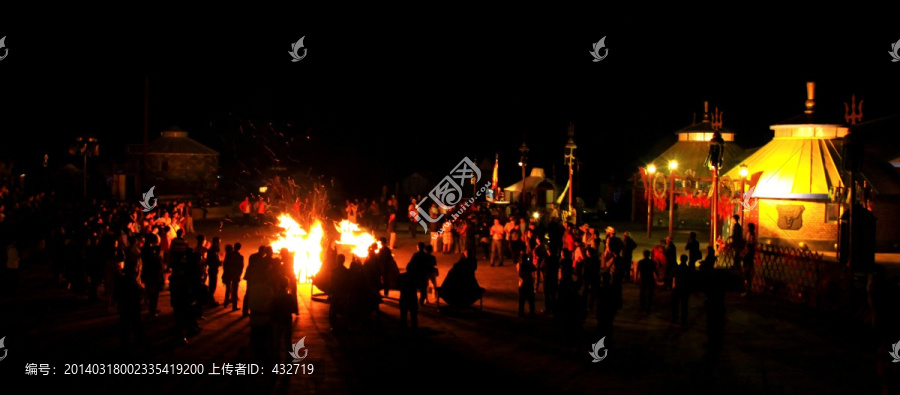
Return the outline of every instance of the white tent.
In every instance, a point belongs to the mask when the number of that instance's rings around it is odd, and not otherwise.
[[[530,199],[525,204],[531,204],[530,200],[533,195],[538,205],[543,206],[554,201],[559,194],[560,188],[554,181],[545,177],[543,169],[539,168],[533,168],[530,176],[511,185],[504,188],[508,200],[512,202],[518,202],[521,198],[521,194],[524,191],[526,199]]]

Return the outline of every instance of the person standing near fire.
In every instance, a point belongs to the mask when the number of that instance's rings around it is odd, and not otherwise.
[[[243,222],[242,226],[248,226],[250,221],[251,205],[249,199],[249,197],[245,197],[243,201],[240,203],[239,208],[243,215]]]
[[[407,210],[409,222],[409,231],[413,240],[417,239],[416,238],[416,229],[418,221],[417,218],[418,217],[417,210],[418,206],[417,205],[416,199],[413,198]]]
[[[392,212],[389,216],[389,219],[387,225],[387,231],[390,237],[388,247],[392,250],[394,249],[396,240],[396,214]]]
[[[267,209],[267,205],[263,197],[260,196],[256,206],[257,214],[257,226],[263,226]]]

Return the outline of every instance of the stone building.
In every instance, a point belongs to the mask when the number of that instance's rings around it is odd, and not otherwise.
[[[144,184],[148,188],[155,185],[157,196],[182,196],[195,195],[202,191],[212,190],[216,188],[219,165],[218,152],[188,137],[188,133],[176,127],[161,132],[161,137],[149,143],[147,153],[146,171],[148,179]],[[132,162],[136,164],[135,168],[139,169],[142,162],[142,148],[139,144],[128,147]]]

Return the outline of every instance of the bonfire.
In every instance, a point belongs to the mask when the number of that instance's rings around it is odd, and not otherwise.
[[[293,268],[298,280],[302,282],[311,282],[322,267],[324,244],[327,240],[321,220],[316,219],[308,231],[289,215],[285,214],[278,217],[278,226],[283,230],[272,243],[273,250],[278,251],[285,248],[294,254]],[[376,243],[374,235],[359,228],[357,224],[344,220],[334,226],[340,237],[334,242],[362,259],[367,258],[369,246]]]

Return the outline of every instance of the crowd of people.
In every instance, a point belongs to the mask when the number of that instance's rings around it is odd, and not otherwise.
[[[0,290],[4,296],[15,296],[21,292],[20,270],[39,266],[50,267],[55,285],[69,289],[77,299],[89,304],[102,304],[112,313],[119,313],[120,343],[127,349],[146,343],[145,322],[160,318],[160,293],[168,289],[174,318],[173,339],[184,344],[202,329],[199,323],[210,308],[231,306],[232,312],[238,312],[242,301],[242,316],[248,316],[253,334],[252,343],[258,355],[265,355],[273,341],[290,341],[290,317],[298,312],[292,254],[285,249],[275,254],[270,247],[262,247],[245,261],[240,243],[222,244],[218,237],[209,238],[196,234],[193,228],[192,201],[156,201],[156,207],[147,213],[139,203],[103,200],[78,201],[58,198],[54,192],[26,195],[23,190],[3,184],[0,188],[0,245],[4,246],[2,286]],[[224,300],[214,300],[220,283],[226,290]],[[243,279],[248,290],[239,298],[238,285]],[[194,235],[190,241],[184,237],[188,234]]]
[[[543,311],[564,327],[579,331],[589,314],[596,314],[598,333],[610,337],[616,315],[624,306],[622,287],[629,280],[641,287],[636,308],[646,314],[653,311],[656,291],[671,292],[671,320],[676,324],[687,325],[687,310],[692,293],[704,293],[710,348],[721,349],[725,320],[724,293],[729,289],[741,289],[746,296],[752,285],[757,232],[750,223],[745,230],[735,218],[730,243],[735,252],[734,262],[744,271],[743,283],[736,286],[715,269],[721,246],[707,246],[705,256],[695,233],[690,234],[680,255],[671,237],[635,256],[638,245],[626,231],[621,238],[613,227],[606,227],[604,237],[594,228],[563,222],[554,207],[534,214],[525,212],[508,213],[481,204],[473,207],[457,220],[432,204],[427,211],[432,218],[426,241],[416,243],[416,251],[402,272],[393,257],[398,220],[419,211],[414,198],[402,215],[396,196],[381,202],[375,200],[347,201],[346,218],[378,231],[384,223],[387,236],[370,247],[367,259],[351,255],[349,267],[345,266],[346,257],[335,252],[315,281],[331,298],[332,318],[362,316],[376,310],[382,298],[394,290],[399,291],[402,328],[406,329],[408,317],[416,328],[418,307],[428,302],[429,293],[454,307],[469,306],[485,293],[475,277],[479,256],[491,266],[515,265],[518,278],[518,315],[535,317],[537,295],[543,295]],[[293,272],[293,252],[262,246],[245,261],[240,243],[227,244],[194,233],[191,201],[160,202],[154,211],[147,212],[137,203],[96,200],[75,202],[58,199],[53,192],[28,195],[8,183],[0,186],[0,245],[4,246],[2,293],[13,296],[17,291],[19,268],[38,262],[50,263],[56,281],[84,300],[103,303],[119,314],[122,344],[145,340],[144,321],[160,316],[159,295],[168,286],[174,318],[174,337],[184,342],[202,329],[199,323],[208,309],[223,306],[250,318],[253,348],[258,355],[267,355],[291,341],[291,316],[298,313],[296,278]],[[439,287],[436,253],[460,255]],[[239,208],[246,214],[266,215],[266,203],[258,203],[249,210],[249,199]],[[409,221],[410,236],[416,241],[420,224]],[[226,292],[224,300],[214,300],[220,281]],[[247,285],[243,297],[238,296],[238,285],[243,279]],[[195,235],[189,244],[184,235]]]
[[[401,293],[401,317],[412,316],[412,327],[416,326],[416,300],[421,305],[426,299],[428,284],[432,283],[436,269],[434,253],[460,254],[460,260],[448,274],[442,287],[433,286],[450,305],[471,305],[484,293],[474,276],[479,255],[493,267],[509,263],[515,266],[518,277],[518,313],[521,317],[537,315],[535,299],[539,293],[543,293],[543,313],[552,315],[555,321],[568,328],[582,328],[588,314],[596,314],[598,332],[609,337],[617,313],[623,306],[622,288],[625,281],[632,281],[641,288],[636,307],[644,314],[651,313],[658,288],[671,293],[673,324],[687,325],[687,312],[690,296],[697,291],[704,294],[710,334],[710,348],[720,348],[724,324],[724,289],[740,289],[745,296],[752,282],[756,237],[752,223],[745,232],[738,223],[733,230],[730,242],[736,252],[734,261],[743,267],[745,283],[736,285],[714,270],[720,251],[710,245],[703,254],[696,233],[691,233],[685,243],[680,258],[674,240],[666,237],[659,245],[634,255],[638,245],[627,231],[620,237],[614,228],[608,227],[600,232],[586,224],[577,227],[562,220],[554,207],[530,215],[526,212],[508,212],[485,205],[477,206],[456,220],[435,204],[431,204],[426,211],[430,217],[427,242],[418,242],[417,251],[399,278]],[[398,206],[393,197],[384,211],[387,219],[385,246],[395,248]],[[420,225],[414,216],[421,211],[414,197],[408,207],[410,236],[415,241]],[[359,220],[358,206],[348,200],[346,219]],[[459,283],[466,284],[461,291],[454,288]]]

